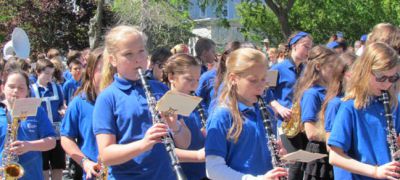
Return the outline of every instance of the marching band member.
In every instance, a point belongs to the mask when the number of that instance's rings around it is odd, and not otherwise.
[[[275,179],[279,177],[286,176],[288,172],[283,168],[272,168],[271,156],[267,146],[267,141],[259,108],[256,104],[258,96],[262,95],[265,88],[266,82],[267,63],[265,55],[260,51],[249,48],[242,48],[232,52],[228,58],[226,65],[227,69],[223,84],[222,90],[216,108],[210,115],[207,121],[207,134],[205,147],[206,155],[206,170],[208,178],[213,179],[243,179],[257,176],[261,178],[270,179]]]
[[[87,68],[82,80],[83,82],[81,87],[77,90],[76,97],[72,100],[67,109],[61,127],[61,144],[66,153],[83,168],[84,172],[82,179],[84,180],[93,178],[98,175],[97,169],[96,169],[98,153],[96,141],[92,126],[92,119],[94,104],[99,93],[99,87],[101,76],[101,71],[103,62],[102,59],[103,48],[98,48],[89,54]]]
[[[145,90],[136,69],[141,68],[145,68],[147,64],[146,37],[142,32],[133,27],[120,25],[110,30],[105,37],[105,50],[107,55],[102,57],[113,66],[103,64],[103,68],[115,68],[117,74],[103,74],[102,79],[115,79],[112,83],[100,93],[96,100],[93,116],[93,130],[96,136],[98,146],[100,155],[103,159],[105,165],[109,166],[109,179],[175,179],[177,178],[172,169],[170,159],[164,146],[161,142],[161,138],[167,135],[169,127],[172,132],[174,141],[177,148],[187,148],[190,143],[190,132],[187,127],[180,123],[175,116],[163,116],[167,124],[159,123],[153,124],[145,94]],[[158,99],[169,89],[161,83],[149,79],[148,83],[151,89],[151,93]]]
[[[396,51],[384,43],[372,43],[366,47],[365,51],[353,65],[351,71],[351,75],[345,95],[335,118],[330,136],[328,142],[331,149],[329,159],[330,163],[351,172],[352,179],[399,179],[400,162],[392,160],[387,140],[387,133],[388,129],[383,104],[378,98],[381,94],[381,90],[387,90],[391,99],[391,103],[394,129],[399,133],[400,127],[400,110],[396,96],[394,84],[399,80],[399,64],[400,60]]]

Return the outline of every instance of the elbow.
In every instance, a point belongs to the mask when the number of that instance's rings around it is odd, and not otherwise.
[[[329,154],[329,164],[333,165],[337,165],[336,162],[337,157],[336,159],[335,156],[335,155],[333,151],[330,151]]]
[[[45,140],[46,141],[46,145],[43,150],[43,151],[47,151],[55,148],[56,146],[56,138],[54,137],[50,137]]]

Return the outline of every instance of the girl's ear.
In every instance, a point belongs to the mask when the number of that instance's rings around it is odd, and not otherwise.
[[[228,76],[228,81],[229,79],[230,84],[234,85],[238,84],[237,83],[238,76],[232,73],[231,72]]]
[[[110,64],[114,67],[118,66],[117,65],[117,60],[114,55],[109,54],[108,56]]]
[[[168,73],[167,78],[168,76],[168,80],[172,86],[174,79],[175,81],[175,75],[174,77],[173,73]]]

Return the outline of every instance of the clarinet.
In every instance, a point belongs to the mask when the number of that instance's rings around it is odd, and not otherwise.
[[[186,176],[184,174],[181,166],[175,152],[175,145],[170,134],[168,133],[164,138],[163,136],[162,141],[171,160],[172,166],[176,174],[178,180],[187,180]],[[152,94],[150,90],[150,86],[148,85],[142,70],[141,68],[138,68],[138,71],[145,93],[150,112],[152,117],[153,123],[164,123],[161,119],[161,117],[159,113],[155,108],[157,102],[155,98]]]
[[[280,167],[285,167],[284,163],[281,160],[279,156],[279,152],[278,147],[275,136],[274,131],[273,133],[270,117],[272,117],[268,110],[267,111],[266,106],[264,101],[259,95],[258,97],[258,102],[260,106],[260,110],[263,118],[263,124],[265,128],[266,134],[268,141],[267,146],[268,144],[268,148],[271,154],[273,168]],[[287,180],[287,177],[281,177],[278,179],[283,180]]]
[[[387,139],[391,156],[393,161],[399,160],[399,158],[395,156],[395,154],[399,149],[399,147],[397,143],[397,135],[396,128],[395,130],[393,123],[393,119],[390,104],[390,99],[388,91],[384,90],[382,90],[381,98],[380,98],[383,103],[385,112],[385,116],[387,124],[387,130],[386,128],[387,134]]]
[[[204,129],[206,125],[206,118],[207,120],[203,107],[202,109],[201,103],[199,103],[196,108],[199,113],[199,115],[201,119],[201,120],[202,129]],[[191,94],[192,96],[196,96],[195,92],[192,91]]]

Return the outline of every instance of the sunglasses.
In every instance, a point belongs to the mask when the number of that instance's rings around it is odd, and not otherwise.
[[[397,72],[395,75],[391,76],[379,76],[375,74],[374,73],[375,79],[378,82],[385,82],[387,79],[390,83],[394,83],[397,82],[400,78],[399,74]]]

